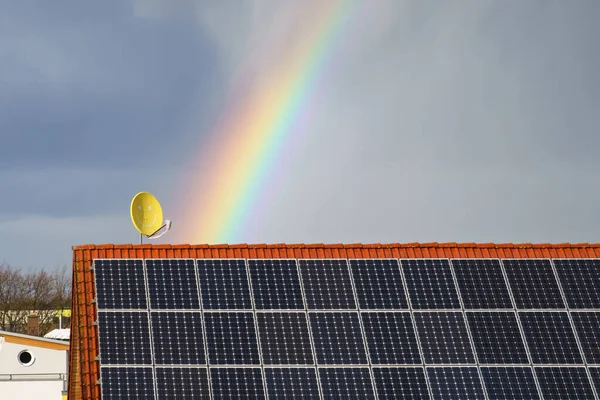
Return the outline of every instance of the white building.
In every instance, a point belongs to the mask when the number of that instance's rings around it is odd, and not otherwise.
[[[8,332],[0,331],[0,399],[5,400],[59,400],[66,399],[68,368],[68,359],[69,343],[67,342]]]

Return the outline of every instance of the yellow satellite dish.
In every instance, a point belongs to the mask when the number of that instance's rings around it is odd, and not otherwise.
[[[140,233],[146,236],[151,236],[163,227],[163,215],[161,206],[159,202],[151,193],[145,192],[140,192],[135,195],[131,201],[130,214],[133,224]]]

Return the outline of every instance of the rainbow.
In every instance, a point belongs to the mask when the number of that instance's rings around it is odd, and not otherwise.
[[[256,218],[264,193],[269,191],[277,174],[271,168],[282,147],[296,136],[302,135],[303,120],[309,116],[313,97],[318,93],[319,81],[326,72],[328,63],[335,52],[336,43],[349,16],[350,6],[347,0],[318,1],[316,9],[310,11],[297,25],[302,27],[292,41],[281,44],[279,50],[260,74],[262,78],[251,82],[245,80],[235,85],[229,102],[209,135],[200,144],[197,158],[202,161],[186,172],[194,181],[186,182],[179,194],[180,202],[176,233],[178,241],[190,243],[229,243],[243,240],[241,235],[245,226],[251,218]]]

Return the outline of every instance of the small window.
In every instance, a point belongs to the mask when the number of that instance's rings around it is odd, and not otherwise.
[[[32,353],[28,350],[24,350],[19,353],[17,357],[20,364],[27,367],[33,365],[34,361],[35,363],[35,358]]]

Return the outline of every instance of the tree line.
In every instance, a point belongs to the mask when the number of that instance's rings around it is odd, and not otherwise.
[[[71,280],[72,272],[67,266],[49,271],[44,269],[32,271],[26,271],[6,265],[0,264],[0,330],[26,334],[32,334],[28,328],[28,319],[32,314],[37,316],[39,323],[36,334],[42,335],[58,327],[57,311],[71,308]],[[63,328],[67,328],[70,323],[70,318],[63,318]]]

